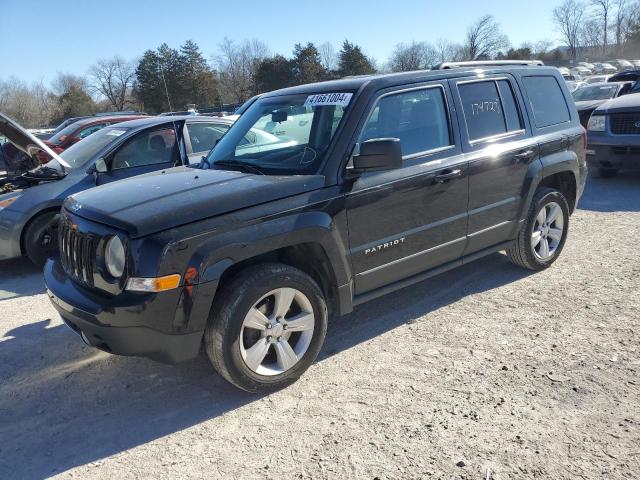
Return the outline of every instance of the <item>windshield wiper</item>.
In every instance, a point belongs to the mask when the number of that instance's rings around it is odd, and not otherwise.
[[[260,175],[266,175],[259,168],[253,165],[243,162],[236,160],[219,160],[213,162],[213,165],[227,166],[232,167],[237,167],[246,171]]]

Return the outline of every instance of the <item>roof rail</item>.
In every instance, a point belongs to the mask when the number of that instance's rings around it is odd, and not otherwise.
[[[489,66],[544,66],[544,62],[540,60],[483,60],[481,61],[446,62],[441,63],[433,67],[433,70],[437,70],[459,68]]]

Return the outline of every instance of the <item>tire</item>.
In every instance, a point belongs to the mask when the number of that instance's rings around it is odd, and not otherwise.
[[[552,265],[558,258],[564,246],[569,228],[569,209],[567,200],[560,191],[550,188],[540,188],[535,194],[530,206],[526,219],[517,237],[514,245],[507,250],[507,254],[512,263],[521,267],[536,271],[545,269]],[[555,214],[557,218],[548,226],[540,225],[541,212],[545,207],[545,222]],[[558,232],[560,219],[562,223],[562,229],[560,235]],[[546,252],[543,247],[546,241]],[[538,233],[534,237],[534,230]],[[556,206],[560,211],[555,211]]]
[[[268,263],[250,267],[235,276],[216,296],[204,335],[205,350],[211,362],[220,375],[236,387],[251,393],[268,393],[288,386],[296,381],[311,365],[316,358],[323,344],[327,327],[327,308],[323,292],[318,285],[310,276],[298,269],[280,263]],[[277,311],[277,302],[285,306],[291,294],[290,309],[281,317]],[[247,325],[247,318],[256,319]],[[256,329],[257,324],[268,327]],[[314,315],[312,321],[308,314]],[[309,328],[310,321],[314,325]],[[253,316],[249,316],[250,309]]]
[[[602,168],[598,171],[600,177],[603,178],[613,178],[617,176],[620,170],[616,169]]]
[[[57,253],[58,247],[58,228],[59,212],[48,212],[37,216],[29,222],[23,234],[23,241],[24,251],[27,256],[37,267],[42,268],[49,257]]]

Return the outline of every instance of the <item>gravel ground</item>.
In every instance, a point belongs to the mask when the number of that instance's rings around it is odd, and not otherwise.
[[[321,358],[295,386],[268,396],[251,396],[231,388],[212,371],[205,356],[180,366],[166,366],[142,359],[111,356],[87,347],[60,321],[43,292],[41,276],[25,261],[0,262],[0,478],[203,478],[366,478],[370,479],[423,478],[503,479],[512,478],[637,478],[640,467],[640,388],[639,299],[640,177],[610,180],[591,179],[578,211],[573,215],[568,242],[558,262],[550,270],[535,275],[512,266],[500,253],[359,307],[352,315],[332,320]]]

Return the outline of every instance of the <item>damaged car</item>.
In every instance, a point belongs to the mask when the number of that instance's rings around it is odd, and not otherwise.
[[[36,265],[43,266],[48,256],[57,251],[59,211],[65,199],[70,195],[90,188],[137,175],[176,166],[199,162],[234,123],[231,119],[199,116],[179,117],[146,117],[105,127],[58,154],[11,119],[0,113],[0,134],[8,139],[2,150],[9,144],[23,156],[35,160],[43,153],[52,157],[50,161],[18,175],[11,175],[0,179],[0,261],[25,255]]]

